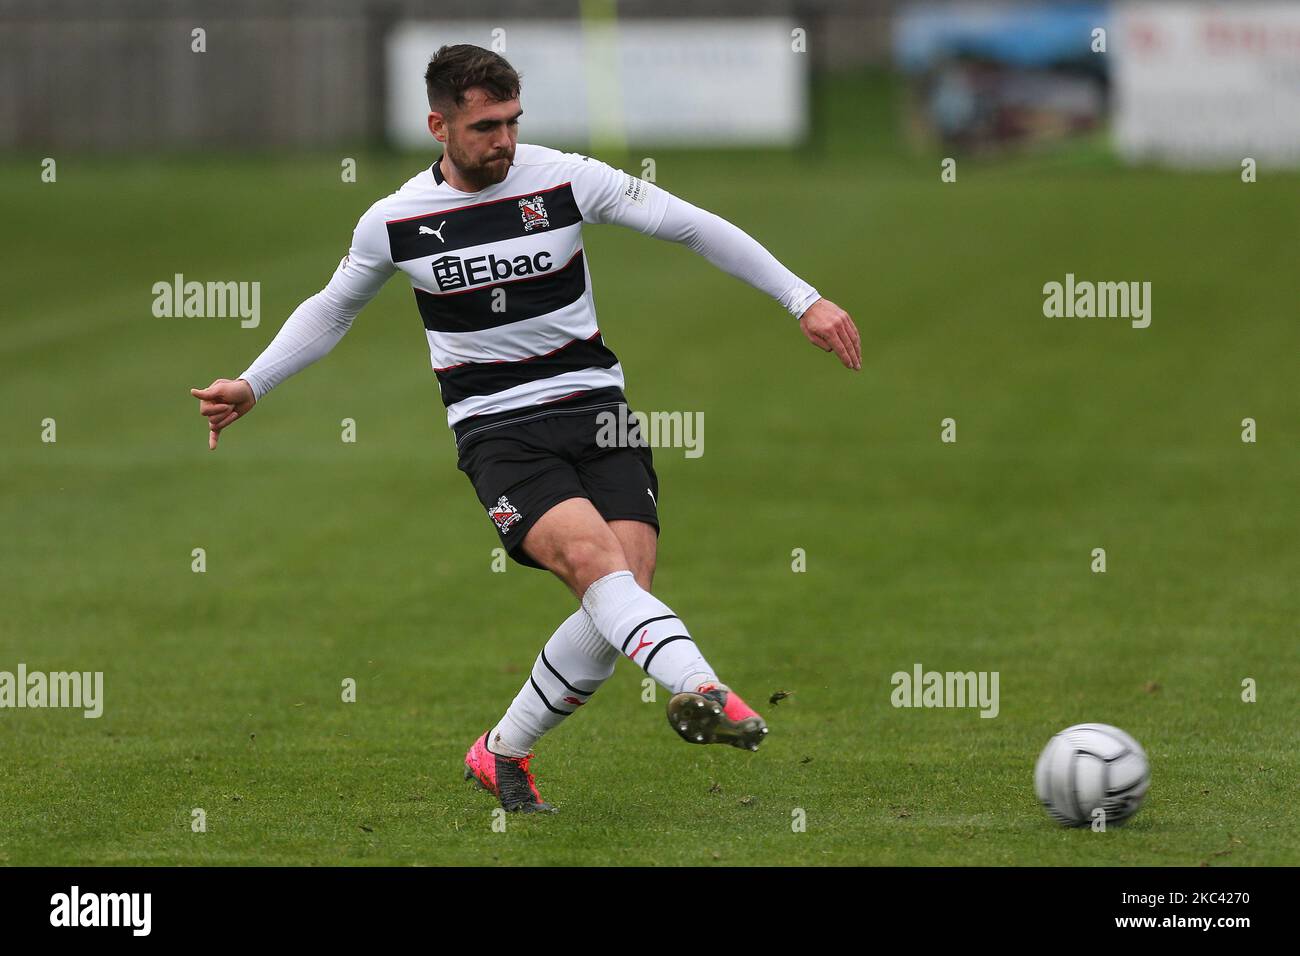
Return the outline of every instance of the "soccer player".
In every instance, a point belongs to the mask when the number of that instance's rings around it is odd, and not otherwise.
[[[426,69],[429,132],[445,147],[441,158],[362,214],[348,251],[326,287],[296,308],[267,348],[239,378],[191,390],[209,424],[209,448],[275,386],[329,352],[390,276],[405,272],[427,333],[433,367],[464,470],[508,554],[521,565],[549,570],[566,584],[580,604],[547,641],[520,691],[498,722],[473,742],[465,758],[465,776],[495,794],[507,811],[552,810],[539,794],[529,761],[540,737],[584,705],[625,656],[673,694],[667,706],[670,725],[689,743],[724,743],[755,751],[767,730],[764,720],[718,677],[681,619],[650,591],[656,561],[658,484],[650,452],[627,410],[621,366],[599,330],[581,233],[583,224],[617,223],[654,237],[684,244],[720,268],[770,295],[796,317],[803,336],[854,370],[861,370],[860,336],[849,315],[796,276],[738,227],[659,188],[584,155],[518,142],[520,77],[502,56],[474,45],[439,48]],[[628,436],[621,446],[602,439],[613,431]],[[628,427],[610,430],[611,414]]]

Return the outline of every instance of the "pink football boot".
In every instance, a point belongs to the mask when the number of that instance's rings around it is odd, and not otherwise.
[[[724,684],[713,682],[700,685],[694,692],[684,692],[674,695],[668,703],[667,711],[670,724],[686,742],[705,744],[710,743],[725,743],[755,752],[768,731],[765,721],[734,692]]]
[[[477,786],[497,796],[507,812],[554,812],[556,808],[543,801],[537,789],[534,777],[528,768],[534,753],[522,758],[514,758],[495,754],[488,750],[486,744],[489,731],[477,739],[466,754],[464,778],[468,780],[472,778]]]

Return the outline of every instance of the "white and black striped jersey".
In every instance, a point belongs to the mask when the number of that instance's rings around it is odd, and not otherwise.
[[[426,333],[433,367],[458,445],[471,433],[532,415],[623,400],[623,370],[600,332],[582,239],[582,224],[616,223],[688,245],[728,272],[769,293],[797,317],[819,296],[740,229],[652,184],[583,155],[520,143],[504,181],[470,194],[445,183],[437,162],[373,205],[359,220],[350,249],[326,287],[299,307],[263,353],[243,375],[259,400],[272,387],[329,351],[387,279],[400,269],[409,280]]]

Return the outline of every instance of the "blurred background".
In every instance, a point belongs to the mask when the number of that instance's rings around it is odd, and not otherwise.
[[[1289,2],[1023,2],[911,3],[900,0],[603,0],[434,4],[412,0],[2,0],[0,18],[0,148],[21,151],[58,148],[95,151],[326,148],[357,144],[426,146],[419,75],[431,51],[444,42],[471,42],[498,50],[529,78],[524,90],[529,132],[539,140],[568,146],[667,145],[794,146],[826,133],[821,78],[866,70],[891,75],[907,102],[901,116],[910,135],[972,151],[1049,143],[1105,129],[1123,157],[1187,163],[1231,163],[1245,156],[1293,165],[1300,160],[1300,5]]]
[[[1300,783],[1300,524],[1296,359],[1300,351],[1300,2],[898,3],[885,0],[622,0],[432,3],[409,0],[0,0],[0,669],[104,671],[105,715],[0,710],[0,863],[773,863],[1297,864],[1296,793]],[[409,284],[390,281],[329,356],[269,394],[210,451],[191,388],[244,371],[296,306],[328,282],[362,213],[440,154],[425,132],[424,67],[438,45],[461,40],[499,49],[523,74],[521,141],[587,150],[737,224],[857,320],[865,368],[855,375],[809,345],[778,305],[683,248],[610,226],[583,230],[603,336],[621,358],[634,407],[704,415],[703,456],[655,448],[663,523],[656,588],[750,701],[788,690],[758,762],[681,746],[641,695],[639,670],[621,666],[601,699],[544,741],[538,765],[566,820],[499,840],[457,771],[466,746],[508,703],[572,598],[548,575],[493,563],[498,541],[457,461]],[[1078,721],[1107,721],[1135,734],[1152,756],[1157,783],[1135,824],[1114,840],[1056,832],[1033,801],[1032,760],[1053,732]],[[1002,673],[1001,715],[892,709],[889,675],[914,666]],[[1150,283],[1150,324],[1045,316],[1044,286],[1067,279]],[[189,281],[257,285],[259,317],[156,315],[155,286]],[[790,806],[808,808],[809,831],[790,840]],[[209,809],[210,833],[190,835],[191,808]],[[339,703],[342,678],[358,680],[358,704]],[[1259,703],[1242,703],[1242,679],[1258,681]]]

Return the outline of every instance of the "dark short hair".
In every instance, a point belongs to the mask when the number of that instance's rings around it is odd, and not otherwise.
[[[424,77],[431,111],[452,112],[465,104],[465,92],[474,87],[483,87],[492,101],[509,101],[520,94],[520,76],[504,57],[492,51],[471,44],[443,45],[430,60]]]

